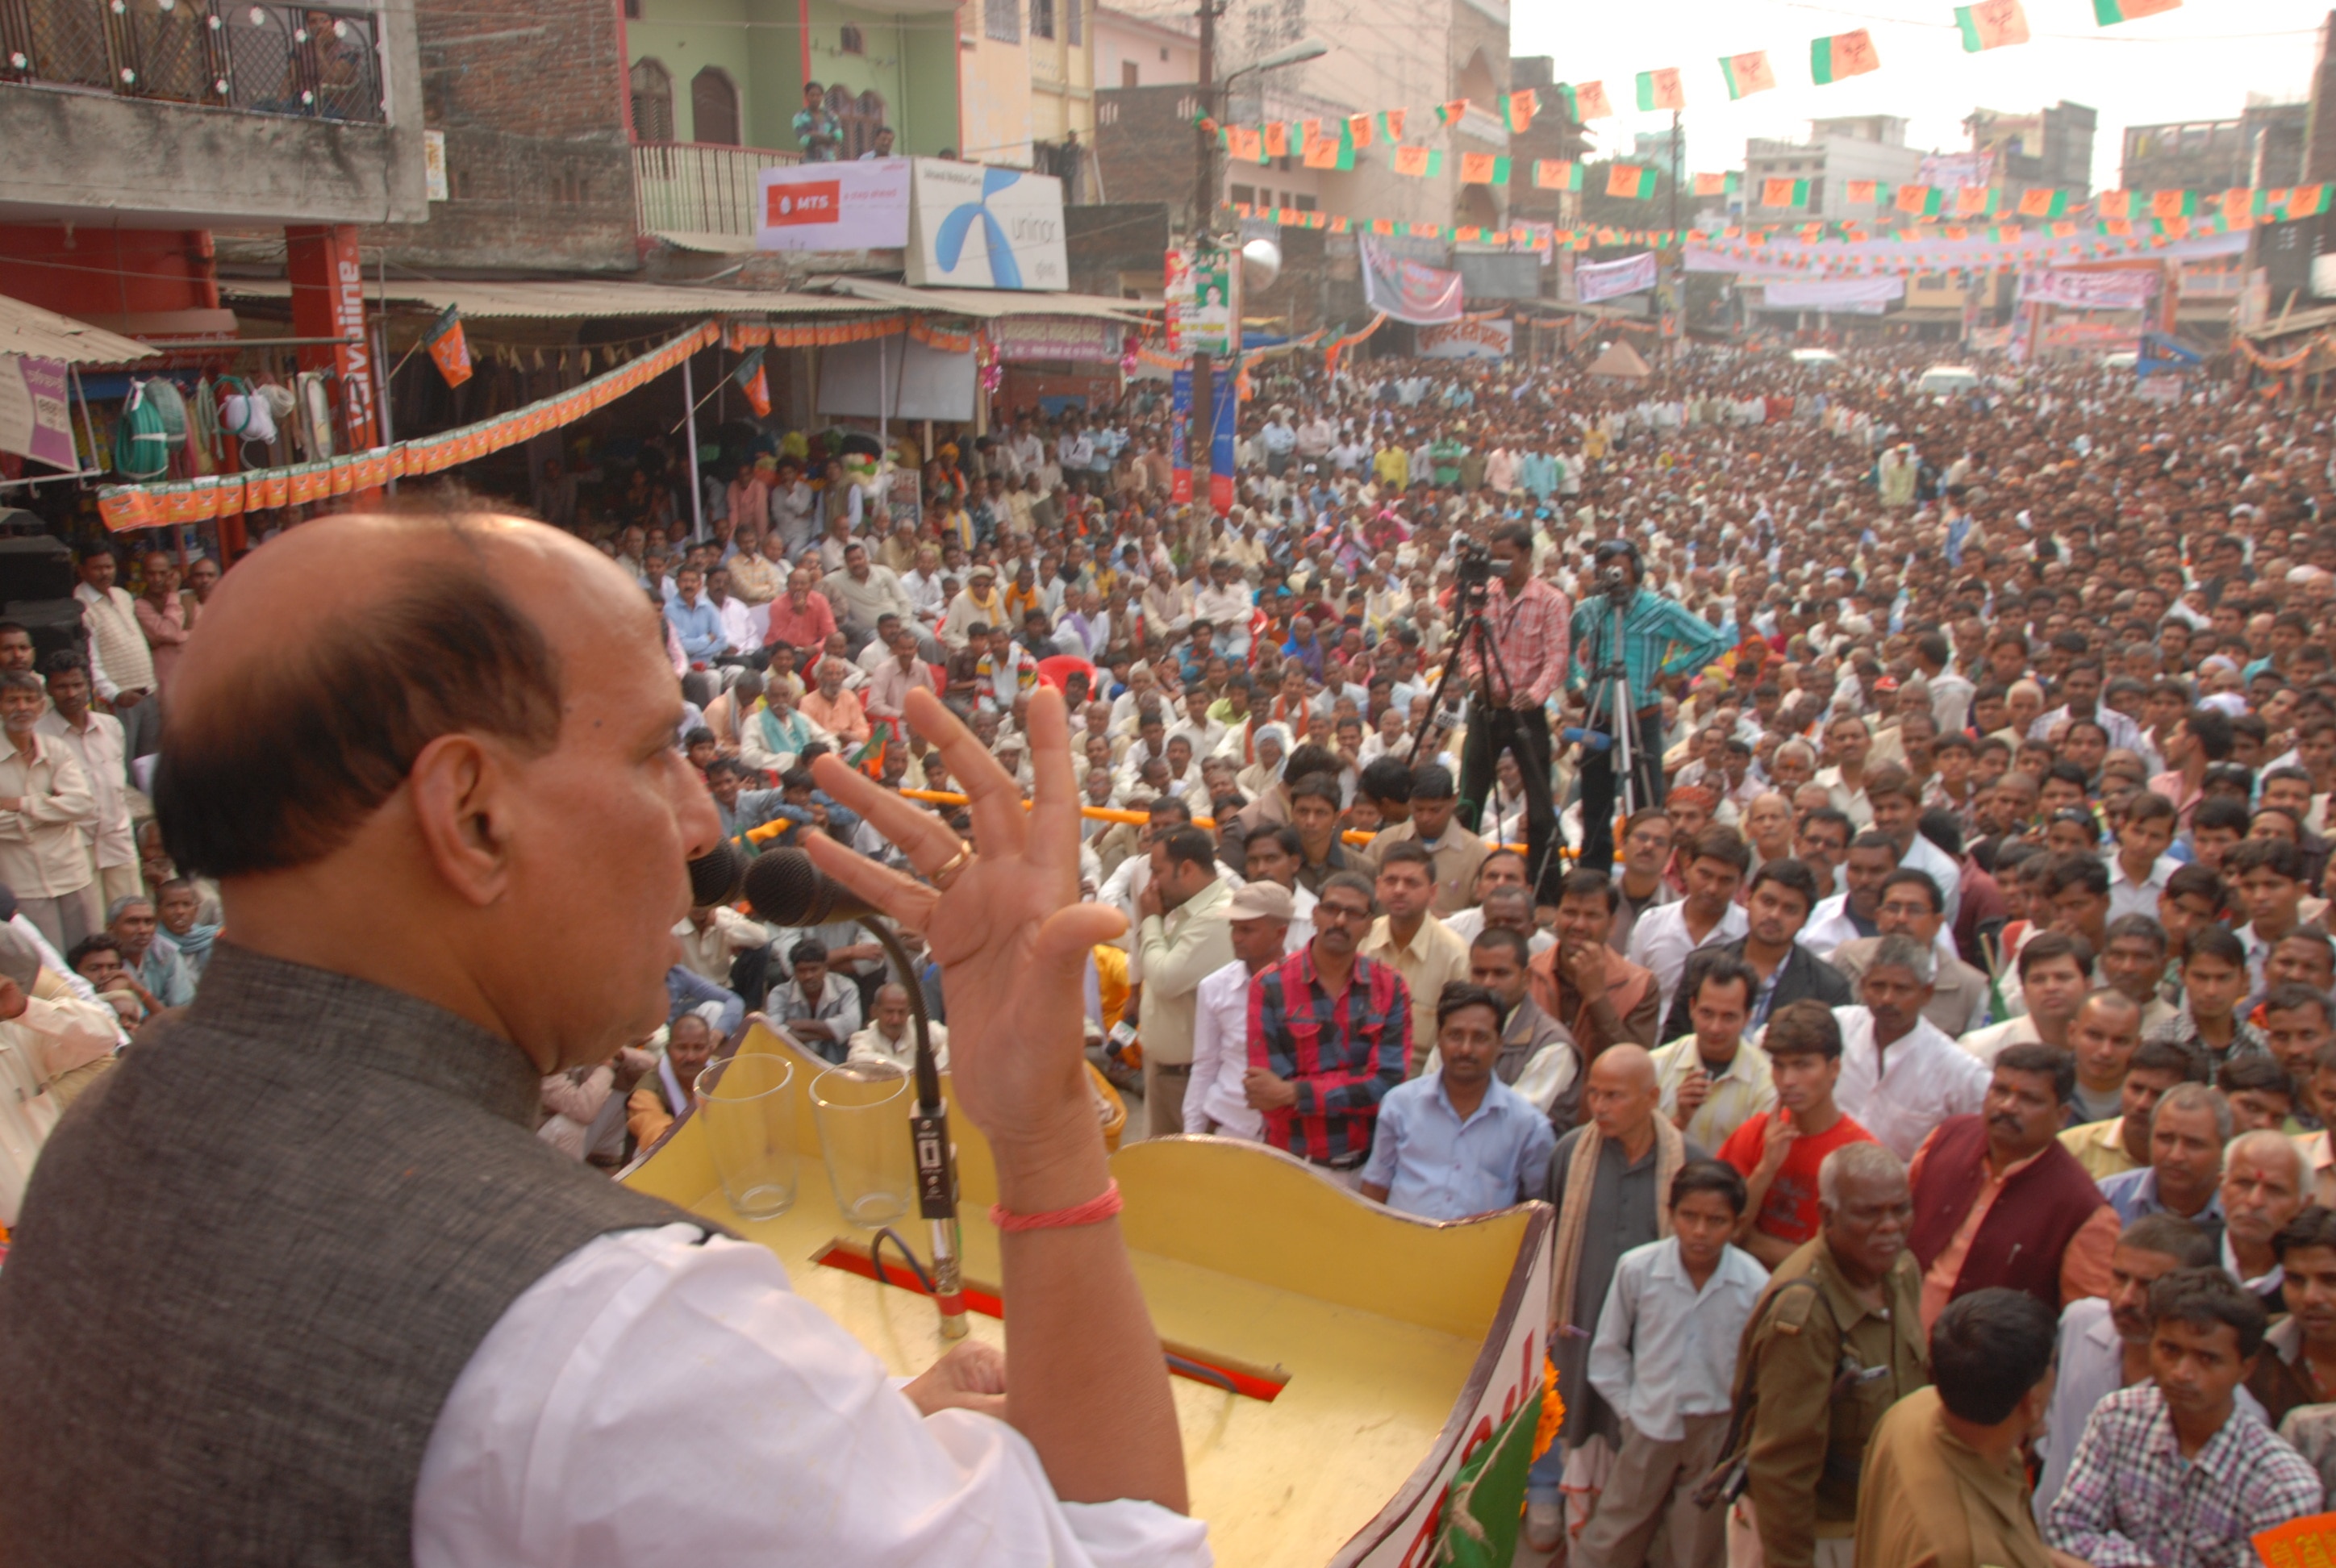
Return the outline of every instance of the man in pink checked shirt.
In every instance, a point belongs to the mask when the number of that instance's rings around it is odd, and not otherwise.
[[[1565,868],[1550,852],[1557,823],[1548,783],[1552,745],[1545,704],[1564,677],[1571,648],[1569,603],[1562,593],[1533,572],[1533,540],[1530,525],[1513,521],[1495,530],[1490,546],[1495,568],[1484,612],[1498,654],[1497,668],[1485,668],[1471,638],[1460,650],[1462,674],[1469,686],[1474,706],[1463,752],[1459,810],[1464,823],[1474,833],[1494,784],[1496,762],[1504,749],[1515,755],[1522,772],[1526,802],[1529,874],[1540,878],[1543,901],[1553,903]]]

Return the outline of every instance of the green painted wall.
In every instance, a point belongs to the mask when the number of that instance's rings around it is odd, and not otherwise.
[[[708,64],[728,71],[741,93],[743,139],[753,147],[793,149],[792,118],[802,103],[802,44],[797,0],[642,0],[643,17],[627,24],[631,60],[655,57],[674,78],[676,135],[684,141],[696,140],[690,102],[690,79]],[[954,13],[894,15],[821,0],[811,0],[811,73],[824,85],[842,84],[856,94],[872,90],[883,99],[900,151],[932,155],[958,141],[958,44]],[[860,28],[865,53],[848,55],[842,49],[842,29],[848,24]]]

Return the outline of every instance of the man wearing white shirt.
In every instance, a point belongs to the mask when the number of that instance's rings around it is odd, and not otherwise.
[[[99,930],[116,901],[143,893],[143,883],[127,803],[127,781],[124,735],[120,721],[90,707],[91,688],[86,668],[76,650],[62,650],[51,657],[47,685],[52,707],[35,722],[34,730],[62,740],[81,763],[93,800],[93,814],[83,826],[94,877],[87,891],[89,930]]]
[[[1188,1134],[1210,1134],[1255,1140],[1262,1139],[1262,1114],[1249,1104],[1243,1082],[1249,1066],[1248,1040],[1250,984],[1253,977],[1279,962],[1284,954],[1295,904],[1290,891],[1270,881],[1246,883],[1233,892],[1227,907],[1233,959],[1203,978],[1196,992],[1191,1076],[1183,1105],[1183,1130]]]
[[[1733,898],[1748,865],[1748,849],[1729,829],[1708,828],[1693,842],[1687,871],[1688,893],[1681,901],[1643,911],[1634,924],[1624,958],[1655,974],[1660,989],[1659,1017],[1667,1015],[1689,955],[1700,948],[1723,944],[1747,934],[1748,918]]]
[[[1875,831],[1891,838],[1898,850],[1898,867],[1929,872],[1941,890],[1947,925],[1953,925],[1959,908],[1961,870],[1957,862],[1920,833],[1921,788],[1903,769],[1893,765],[1873,770],[1866,791]]]
[[[997,1155],[999,1203],[1027,1224],[1001,1236],[1010,1356],[960,1350],[902,1391],[855,1339],[792,1289],[774,1254],[552,1152],[533,1135],[542,1078],[601,1063],[666,1018],[668,928],[688,903],[686,864],[721,837],[706,786],[670,743],[682,709],[652,609],[619,568],[567,534],[512,519],[342,516],[287,531],[223,581],[172,680],[171,763],[156,802],[181,868],[220,879],[228,930],[166,1051],[131,1052],[49,1140],[0,1287],[0,1448],[11,1475],[9,1546],[29,1562],[194,1562],[231,1540],[265,1557],[429,1564],[759,1561],[897,1565],[999,1561],[1200,1564],[1205,1531],[1191,1520],[1173,1396],[1124,1242],[1083,1066],[1078,959],[1110,924],[1076,905],[1076,825],[1068,813],[1022,813],[1020,794],[929,695],[912,712],[989,823],[978,864],[932,819],[828,759],[820,784],[906,841],[940,893],[875,867],[852,871],[862,896],[935,933],[950,1004],[957,1091]],[[371,770],[254,766],[346,729]],[[1066,778],[1058,699],[1039,698],[1042,778]],[[426,704],[403,640],[482,651],[433,669]],[[387,693],[402,726],[339,700],[350,688]],[[343,676],[330,683],[280,657],[290,645]],[[142,1484],[89,1505],[127,1462]],[[136,1356],[54,1352],[73,1335]]]
[[[1195,619],[1206,619],[1214,628],[1229,659],[1239,661],[1248,657],[1251,641],[1249,627],[1253,606],[1251,593],[1231,560],[1221,558],[1210,563],[1208,581],[1194,595],[1192,612]]]
[[[2156,919],[2168,880],[2185,863],[2167,854],[2175,834],[2177,813],[2173,802],[2153,792],[2143,791],[2133,797],[2117,833],[2117,851],[2109,860],[2109,921],[2137,912]]]
[[[1838,1106],[1902,1159],[1910,1159],[1932,1130],[1949,1117],[1981,1110],[1990,1080],[1990,1070],[1925,1018],[1921,1010],[1930,1000],[1935,962],[1928,950],[1908,937],[1883,937],[1859,981],[1860,1005],[1834,1008],[1844,1039],[1842,1069],[1835,1095]]]

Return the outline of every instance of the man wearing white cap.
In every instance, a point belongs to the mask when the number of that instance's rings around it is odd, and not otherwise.
[[[1205,976],[1197,987],[1190,1080],[1183,1109],[1183,1132],[1261,1139],[1262,1114],[1249,1104],[1243,1084],[1249,1063],[1247,1045],[1251,985],[1254,976],[1280,960],[1294,912],[1293,894],[1277,882],[1258,880],[1236,889],[1226,906],[1234,959]]]

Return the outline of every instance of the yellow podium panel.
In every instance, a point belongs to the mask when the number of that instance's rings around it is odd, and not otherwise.
[[[1453,1472],[1538,1386],[1550,1279],[1551,1210],[1533,1203],[1456,1224],[1420,1222],[1367,1201],[1299,1160],[1248,1141],[1178,1136],[1124,1145],[1110,1161],[1125,1203],[1120,1221],[1154,1324],[1180,1375],[1172,1379],[1188,1464],[1193,1514],[1208,1522],[1217,1560],[1231,1568],[1423,1564]],[[796,1203],[786,1214],[762,1222],[739,1219],[724,1198],[698,1120],[686,1115],[621,1178],[766,1245],[786,1264],[793,1288],[845,1326],[897,1375],[920,1373],[945,1350],[936,1311],[886,1245],[880,1281],[868,1259],[871,1234],[842,1218],[823,1169],[808,1084],[827,1064],[758,1018],[742,1048],[792,1059],[800,1166]],[[951,1104],[972,1335],[1003,1346],[999,1242],[986,1215],[996,1196],[994,1168],[982,1135]],[[912,1215],[894,1226],[928,1260],[928,1228]]]

